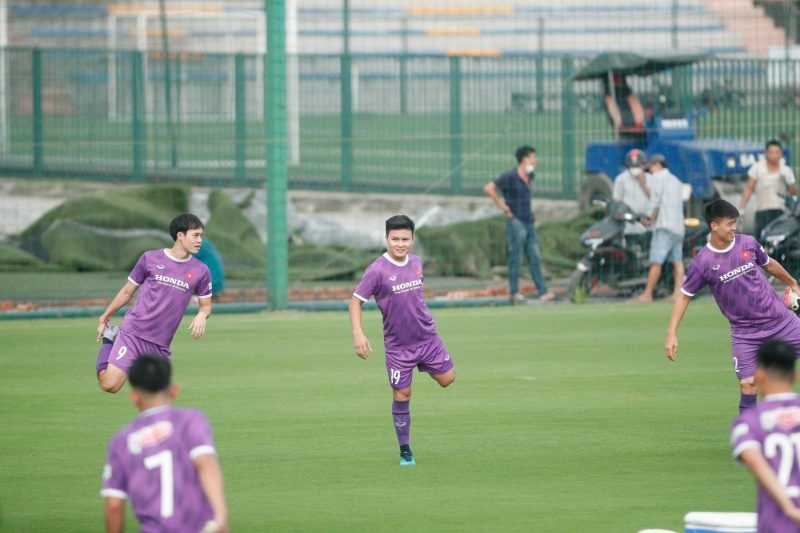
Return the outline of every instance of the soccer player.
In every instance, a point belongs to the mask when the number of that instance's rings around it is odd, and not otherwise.
[[[731,424],[730,437],[734,457],[749,468],[758,483],[757,528],[758,532],[796,532],[800,529],[800,463],[798,443],[800,439],[800,397],[794,392],[796,351],[791,344],[778,340],[765,342],[757,351],[758,366],[755,375],[756,384],[764,395],[761,403],[739,415]]]
[[[400,451],[400,465],[408,466],[416,465],[409,442],[411,421],[409,406],[411,394],[412,374],[414,368],[427,373],[442,387],[448,387],[455,379],[455,368],[449,354],[437,332],[434,321],[424,300],[422,264],[418,256],[409,253],[414,239],[414,222],[406,215],[397,215],[388,219],[385,224],[387,251],[368,266],[355,290],[349,306],[355,351],[360,358],[367,359],[372,346],[362,329],[362,305],[373,295],[382,314],[386,362],[389,384],[393,391],[392,414]]]
[[[208,267],[191,255],[198,251],[202,242],[204,227],[199,218],[191,214],[182,214],[171,221],[169,230],[174,242],[172,248],[147,251],[141,256],[131,272],[126,283],[114,298],[99,319],[97,329],[97,340],[103,343],[97,355],[96,372],[100,387],[107,392],[117,393],[126,381],[128,370],[137,357],[144,353],[156,353],[171,361],[170,344],[193,295],[198,295],[199,311],[188,328],[194,339],[204,336],[206,321],[211,312],[212,283]],[[141,290],[132,309],[126,314],[120,327],[110,326],[108,322],[111,316],[128,303],[141,285]]]
[[[196,410],[171,406],[178,388],[171,384],[171,365],[161,354],[141,354],[130,368],[131,400],[141,413],[113,437],[109,443],[107,461],[104,467],[101,496],[105,498],[105,523],[108,532],[122,532],[124,527],[125,500],[129,500],[143,532],[226,532],[228,518],[221,470],[217,460],[210,426],[204,414]]]
[[[762,247],[752,236],[735,233],[739,211],[729,202],[719,199],[708,204],[705,209],[705,218],[710,228],[710,241],[693,259],[673,307],[665,341],[665,354],[669,360],[674,361],[678,351],[677,329],[693,296],[707,284],[720,310],[730,323],[732,342],[732,359],[734,370],[740,382],[740,412],[756,403],[758,390],[754,380],[756,365],[756,351],[763,342],[772,338],[782,338],[800,349],[800,321],[777,294],[761,270],[783,282],[796,293],[800,293],[797,282],[778,262],[766,255]]]

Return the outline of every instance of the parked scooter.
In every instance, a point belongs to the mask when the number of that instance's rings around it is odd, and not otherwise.
[[[626,203],[612,201],[595,201],[596,205],[601,205],[607,208],[607,216],[589,227],[581,236],[581,242],[589,249],[589,253],[578,262],[568,284],[568,296],[574,301],[581,301],[598,285],[602,284],[611,288],[615,294],[630,295],[643,289],[646,283],[649,264],[650,241],[653,234],[649,231],[633,236],[623,234],[626,224],[635,223],[639,218]],[[684,258],[690,259],[698,248],[705,244],[708,231],[697,219],[686,219],[686,231],[683,242]],[[656,297],[670,295],[674,287],[671,263],[663,267],[661,276],[655,290]]]
[[[794,196],[785,196],[786,210],[782,215],[765,226],[760,235],[759,239],[768,255],[774,258],[794,277],[800,276],[800,201]]]

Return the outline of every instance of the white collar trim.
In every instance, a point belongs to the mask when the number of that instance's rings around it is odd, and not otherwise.
[[[409,260],[409,256],[408,253],[405,257],[403,262],[399,262],[391,257],[387,251],[383,255],[384,258],[391,263],[396,266],[402,267],[407,265]]]
[[[784,400],[796,398],[797,394],[793,392],[785,392],[781,393],[776,393],[764,396],[763,399],[764,401],[769,400]]]
[[[734,238],[730,245],[726,247],[727,248],[721,250],[713,247],[710,242],[706,245],[709,250],[715,253],[721,254],[730,251],[734,246],[736,242],[736,238],[734,235]]]
[[[140,417],[148,416],[162,412],[167,410],[172,406],[168,405],[163,405],[154,407],[145,410],[140,413]]]
[[[169,253],[169,249],[165,248],[163,250],[166,256],[170,259],[176,262],[182,263],[187,262],[192,258],[191,254],[185,259],[179,259],[174,257]]]

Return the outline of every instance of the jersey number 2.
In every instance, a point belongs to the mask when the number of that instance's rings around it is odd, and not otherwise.
[[[792,469],[795,465],[800,454],[800,433],[794,433],[790,435],[779,433],[774,433],[767,436],[764,443],[764,453],[767,459],[773,459],[778,455],[780,459],[777,475],[780,485],[785,488],[787,495],[792,498],[800,496],[800,487],[796,486],[789,486]]]
[[[165,450],[144,459],[144,464],[147,469],[152,470],[158,468],[160,469],[160,480],[161,490],[160,513],[162,518],[168,518],[173,515],[174,503],[173,468],[172,450]]]

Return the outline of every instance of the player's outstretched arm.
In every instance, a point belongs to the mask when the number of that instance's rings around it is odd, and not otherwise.
[[[124,529],[125,507],[125,500],[112,497],[105,497],[105,525],[107,533],[122,533]]]
[[[228,512],[224,492],[222,471],[216,458],[213,454],[203,454],[194,458],[193,461],[202,488],[211,506],[213,512],[216,525],[215,533],[226,533],[229,531],[228,526]]]
[[[781,281],[791,288],[796,294],[800,294],[800,289],[797,282],[785,269],[780,263],[773,258],[770,258],[769,262],[763,267],[764,271],[771,276]]]
[[[97,334],[97,338],[98,342],[102,338],[103,331],[107,325],[110,318],[112,316],[129,302],[138,288],[138,286],[130,281],[127,281],[114,298],[100,317],[98,321]]]
[[[800,510],[794,504],[780,484],[775,473],[761,452],[759,448],[747,448],[739,455],[739,459],[750,469],[759,484],[779,506],[784,513],[796,524],[800,524]]]
[[[193,338],[198,339],[204,335],[206,322],[212,311],[211,298],[199,298],[198,300],[200,309],[190,324],[188,328],[190,331]]]
[[[349,314],[353,333],[355,353],[361,358],[366,359],[373,348],[370,342],[363,332],[362,327],[362,311],[363,301],[353,296],[349,305]]]
[[[667,332],[665,343],[665,355],[669,360],[674,361],[677,356],[678,348],[677,329],[689,305],[691,298],[683,293],[679,293],[676,298],[673,307]]]

